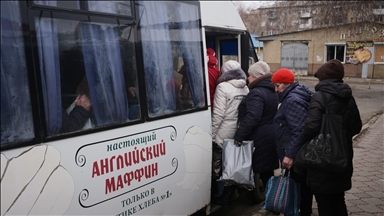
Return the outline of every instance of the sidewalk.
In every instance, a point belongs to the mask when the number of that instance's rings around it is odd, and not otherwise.
[[[354,140],[354,171],[352,179],[352,189],[346,192],[345,198],[349,215],[364,216],[384,216],[384,114],[373,117],[364,127],[364,129]],[[265,215],[270,216],[275,215],[264,210],[261,210],[252,216],[261,216]],[[318,216],[317,205],[314,199],[312,216]]]
[[[384,115],[382,114],[372,119],[367,125],[368,125],[367,129],[358,136],[354,144],[354,173],[352,179],[352,189],[346,192],[346,203],[350,215],[373,215],[378,216],[384,215],[384,141]]]
[[[348,77],[344,77],[343,80],[344,82],[349,83],[365,83],[370,84],[368,83],[374,84],[378,83],[379,84],[384,84],[384,79],[378,79],[364,78]],[[296,75],[295,77],[295,81],[301,82],[299,81],[304,80],[309,80],[318,82],[318,80],[316,77],[312,76],[310,76]]]

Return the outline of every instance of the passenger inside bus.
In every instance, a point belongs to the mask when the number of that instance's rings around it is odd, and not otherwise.
[[[60,132],[63,133],[75,131],[79,130],[84,129],[92,128],[95,120],[91,117],[93,113],[91,109],[92,104],[90,98],[89,89],[86,77],[84,77],[78,86],[76,92],[77,96],[75,101],[73,101],[71,105],[65,110],[63,110],[62,115],[62,124]]]
[[[193,108],[194,106],[194,104],[192,100],[190,91],[189,86],[187,74],[185,65],[183,65],[178,72],[178,73],[182,75],[181,85],[180,90],[181,100],[183,109]]]

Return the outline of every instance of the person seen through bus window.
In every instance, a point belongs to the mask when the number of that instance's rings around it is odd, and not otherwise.
[[[300,216],[310,216],[312,212],[312,206],[313,194],[307,185],[304,171],[299,169],[299,167],[293,167],[293,163],[297,153],[300,148],[300,138],[307,114],[309,103],[313,94],[307,86],[295,82],[295,75],[290,69],[282,68],[275,72],[272,77],[272,82],[275,86],[275,90],[279,96],[279,101],[278,110],[274,118],[273,124],[275,133],[277,154],[282,165],[280,166],[290,170],[291,179],[300,184],[300,193],[301,197],[300,210]]]
[[[194,104],[191,95],[190,88],[186,71],[186,67],[185,64],[179,69],[178,73],[183,76],[182,77],[180,91],[180,96],[182,104],[183,109],[193,108],[194,106]]]
[[[92,103],[91,105],[88,84],[85,76],[78,86],[76,91],[77,95],[76,99],[67,109],[62,111],[62,120],[61,133],[71,132],[92,127],[92,124],[90,119],[91,115],[91,109]]]
[[[318,78],[320,82],[315,87],[316,92],[313,96],[309,105],[308,113],[301,137],[301,143],[302,145],[313,138],[319,131],[321,127],[322,117],[325,112],[326,103],[330,114],[336,114],[343,115],[342,128],[343,140],[341,144],[345,145],[348,152],[347,165],[345,169],[338,171],[331,171],[315,169],[307,169],[307,183],[313,192],[317,202],[318,208],[319,216],[348,216],[347,207],[345,203],[345,191],[350,190],[352,186],[351,180],[353,172],[353,148],[352,137],[360,132],[362,124],[358,108],[349,85],[343,82],[344,72],[344,68],[341,62],[337,59],[333,59],[323,64],[317,71],[314,76]]]
[[[207,48],[206,53],[207,53],[208,61],[208,68],[209,82],[210,100],[211,107],[213,107],[214,94],[215,92],[216,86],[216,82],[220,74],[220,72],[218,66],[218,61],[215,55],[215,51],[211,48]]]
[[[278,101],[278,96],[271,81],[272,74],[269,65],[262,61],[260,61],[253,64],[248,71],[248,87],[250,91],[246,97],[242,101],[239,106],[238,128],[234,136],[235,144],[241,145],[242,141],[247,140],[253,140],[255,149],[252,158],[252,166],[254,174],[259,172],[263,185],[266,185],[270,177],[274,175],[274,169],[279,168],[279,163],[275,147],[275,136],[273,130],[273,119],[277,111]],[[256,198],[253,191],[247,192],[247,196],[255,204],[262,201]]]
[[[222,149],[224,139],[233,139],[237,128],[238,111],[238,107],[241,101],[249,92],[246,82],[246,76],[239,63],[233,60],[229,60],[222,65],[221,74],[218,79],[214,97],[214,105],[212,115],[212,135],[213,145],[217,145],[218,148]],[[231,197],[236,186],[229,186],[224,188],[222,196],[216,201],[218,205],[223,197]]]

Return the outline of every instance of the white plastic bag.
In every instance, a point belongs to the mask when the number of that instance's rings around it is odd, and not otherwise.
[[[255,187],[254,182],[252,166],[252,160],[253,148],[254,144],[253,141],[243,141],[241,146],[234,145],[234,139],[224,139],[223,145],[223,149],[222,154],[223,152],[222,163],[222,176],[216,181],[225,181],[234,184],[238,184],[243,185],[254,188]]]

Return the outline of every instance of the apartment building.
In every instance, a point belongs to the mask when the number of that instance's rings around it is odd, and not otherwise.
[[[289,32],[301,31],[315,28],[328,27],[353,23],[359,23],[364,21],[378,23],[384,23],[384,1],[374,1],[369,1],[286,1],[279,1],[272,6],[261,7],[250,11],[247,18],[243,17],[245,23],[248,29],[253,33],[261,36],[274,35]]]

